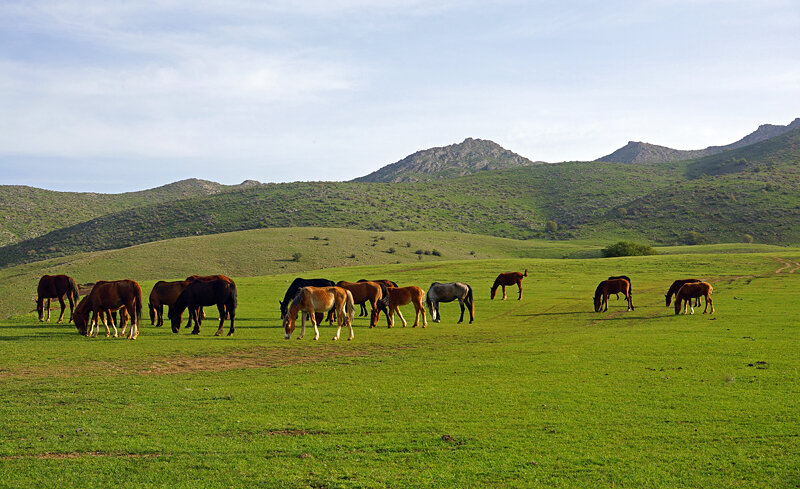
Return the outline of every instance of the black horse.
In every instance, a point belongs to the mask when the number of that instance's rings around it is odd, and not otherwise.
[[[321,287],[330,287],[335,286],[335,282],[325,279],[305,279],[298,277],[290,285],[286,292],[283,300],[279,301],[280,307],[281,319],[284,319],[290,303],[294,298],[302,287],[308,286]]]
[[[235,328],[234,324],[235,312],[237,305],[237,290],[234,282],[226,277],[207,280],[196,280],[185,287],[178,297],[174,305],[170,308],[169,315],[173,333],[179,333],[181,323],[181,316],[184,310],[188,308],[190,318],[194,319],[195,324],[192,334],[199,334],[200,327],[202,319],[200,311],[203,306],[217,305],[219,312],[220,324],[215,336],[221,335],[226,317],[231,321],[228,336],[233,335]]]

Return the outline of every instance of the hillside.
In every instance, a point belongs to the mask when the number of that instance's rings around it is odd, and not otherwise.
[[[219,183],[196,179],[187,179],[152,189],[118,194],[59,192],[23,186],[0,186],[0,247],[9,244],[40,236],[54,230],[84,222],[106,214],[144,205],[192,197],[209,195],[240,187],[223,185]],[[242,186],[250,186],[258,182],[243,182]]]
[[[788,125],[781,125],[763,124],[755,131],[735,142],[724,146],[710,146],[704,149],[694,150],[679,150],[643,142],[630,141],[623,147],[606,156],[599,158],[595,161],[627,163],[654,163],[673,162],[698,158],[715,155],[747,146],[781,135],[793,130],[800,128],[800,118],[797,118]]]
[[[492,141],[479,139],[467,138],[461,143],[419,151],[395,163],[383,167],[365,176],[354,179],[355,182],[411,182],[451,178],[457,176],[462,176],[482,171],[504,169],[533,165],[535,163],[517,154],[505,149]]]

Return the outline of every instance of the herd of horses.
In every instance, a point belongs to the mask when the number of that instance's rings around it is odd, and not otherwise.
[[[413,327],[417,327],[422,315],[422,328],[427,327],[426,306],[433,322],[441,322],[440,304],[458,301],[461,311],[458,323],[463,323],[465,311],[469,311],[470,323],[474,322],[474,300],[472,287],[464,282],[432,283],[426,292],[416,286],[401,286],[390,280],[361,280],[354,282],[296,278],[290,285],[279,304],[285,339],[289,339],[294,331],[299,313],[301,323],[300,340],[304,337],[306,320],[310,320],[315,332],[314,339],[319,339],[318,325],[327,319],[330,324],[336,321],[338,328],[333,339],[338,341],[342,327],[347,326],[352,341],[355,305],[361,305],[361,316],[367,316],[366,304],[371,306],[369,324],[371,329],[378,325],[381,312],[385,314],[388,328],[393,327],[395,313],[406,327],[407,322],[398,307],[413,304],[416,316]],[[101,321],[107,336],[111,336],[110,324],[115,338],[119,335],[116,316],[118,311],[124,337],[129,321],[131,326],[127,339],[137,339],[143,307],[142,289],[134,280],[97,281],[86,296],[79,300],[79,287],[74,279],[66,275],[45,275],[40,279],[37,289],[37,311],[40,321],[49,321],[51,300],[58,299],[61,309],[58,324],[63,320],[66,297],[70,306],[70,318],[81,335],[97,337]],[[177,334],[181,328],[183,313],[188,310],[187,328],[194,326],[191,334],[199,334],[205,307],[217,306],[219,314],[218,336],[222,334],[225,320],[229,321],[228,337],[234,334],[237,294],[235,282],[224,275],[192,276],[180,281],[159,281],[153,287],[148,302],[151,324],[159,327],[164,324],[163,313],[166,305],[172,331]],[[714,313],[711,284],[697,279],[675,280],[665,295],[667,308],[674,301],[675,314],[687,314],[687,308],[694,314],[694,307],[699,307],[701,298],[705,299],[705,312]],[[594,296],[594,312],[608,311],[608,296],[623,294],[629,311],[633,311],[631,279],[623,275],[609,277],[597,286]],[[491,288],[490,298],[494,300],[498,287],[502,287],[503,300],[507,299],[505,287],[516,285],[519,290],[518,300],[522,300],[522,281],[527,275],[527,269],[523,272],[500,273]]]

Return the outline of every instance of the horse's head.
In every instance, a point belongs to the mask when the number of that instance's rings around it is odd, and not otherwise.
[[[667,294],[666,296],[665,294],[666,302],[666,307],[669,307],[671,304],[672,300],[672,296],[671,294]]]
[[[594,308],[595,312],[600,312],[602,308],[602,294],[600,293],[596,293],[593,299],[594,303]]]
[[[74,309],[73,316],[73,321],[80,335],[86,335],[88,328],[91,312],[88,306],[87,298],[85,296]]]
[[[283,319],[283,324],[285,332],[285,339],[290,339],[291,335],[295,328],[296,319],[297,317],[297,312],[293,315],[287,313]]]
[[[169,309],[168,316],[169,320],[170,318],[172,333],[179,333],[182,321],[182,314],[178,313],[174,307]]]
[[[283,302],[279,301],[280,315],[281,319],[283,320],[285,317],[287,313],[287,306]]]
[[[491,289],[490,298],[491,299],[493,300],[495,297],[497,288],[496,287],[492,287]]]

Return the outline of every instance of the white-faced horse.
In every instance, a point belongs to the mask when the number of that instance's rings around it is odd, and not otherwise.
[[[295,328],[296,319],[299,312],[307,313],[301,316],[301,332],[297,339],[303,339],[305,332],[305,322],[306,314],[310,317],[315,333],[314,340],[318,340],[319,334],[315,313],[324,313],[332,310],[336,311],[338,328],[333,340],[338,340],[342,326],[346,324],[349,328],[349,336],[348,340],[352,340],[354,336],[352,323],[354,315],[354,306],[353,297],[350,291],[337,286],[327,287],[318,287],[308,286],[300,289],[292,301],[284,318],[283,324],[285,331],[285,339],[290,339],[291,335]]]
[[[444,283],[434,282],[429,288],[426,295],[426,302],[433,322],[440,322],[439,303],[444,302],[451,302],[458,299],[461,310],[461,315],[458,323],[463,322],[465,306],[468,308],[470,316],[470,323],[474,322],[474,301],[472,288],[467,284],[459,282]]]

